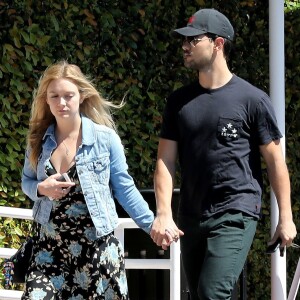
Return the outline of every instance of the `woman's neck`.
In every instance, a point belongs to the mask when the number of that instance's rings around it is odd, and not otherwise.
[[[71,120],[73,121],[67,120],[65,120],[57,121],[56,129],[55,131],[56,137],[58,140],[62,140],[70,138],[73,139],[77,139],[81,132],[81,117]]]

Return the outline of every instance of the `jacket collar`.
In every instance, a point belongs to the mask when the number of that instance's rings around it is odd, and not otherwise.
[[[96,138],[94,122],[88,118],[81,114],[82,130],[82,144],[87,145],[91,145],[95,142]],[[43,137],[43,139],[44,141],[47,137],[48,136],[54,140],[55,142],[55,123],[52,123],[47,129]]]
[[[90,119],[86,117],[83,115],[81,115],[82,123],[82,144],[85,145],[90,145],[94,144],[95,140],[96,140],[96,136],[94,122]]]

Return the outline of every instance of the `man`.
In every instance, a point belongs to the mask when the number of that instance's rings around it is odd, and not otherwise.
[[[169,244],[181,237],[181,247],[182,259],[192,300],[205,299],[231,299],[232,290],[241,272],[252,243],[260,213],[262,188],[261,154],[266,162],[269,179],[278,201],[279,213],[278,225],[271,242],[281,239],[281,247],[290,246],[296,235],[296,228],[293,222],[290,199],[290,182],[280,143],[281,134],[277,126],[274,112],[269,97],[262,91],[230,72],[227,61],[234,35],[233,27],[227,17],[213,9],[201,9],[190,18],[186,27],[174,30],[183,37],[182,49],[185,66],[198,71],[198,81],[181,88],[169,96],[164,113],[154,181],[157,205],[157,215],[152,227],[151,236],[156,244],[166,249]],[[174,184],[177,153],[181,169],[181,199],[179,207],[178,228],[173,220],[171,208],[171,200]]]

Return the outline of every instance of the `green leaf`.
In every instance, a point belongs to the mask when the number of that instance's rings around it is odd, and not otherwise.
[[[14,230],[17,235],[22,236],[23,234],[22,230],[18,227],[15,227]]]
[[[22,31],[20,32],[25,42],[25,43],[30,44],[30,37],[26,32]]]
[[[59,32],[59,24],[55,16],[53,15],[51,15],[51,18],[50,16],[53,26],[54,24],[54,28],[56,32]]]

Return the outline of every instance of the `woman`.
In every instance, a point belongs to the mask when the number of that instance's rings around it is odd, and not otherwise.
[[[33,99],[25,162],[22,174],[22,189],[34,202],[33,212],[35,221],[40,224],[39,237],[35,244],[33,257],[27,274],[26,287],[22,299],[60,299],[64,300],[109,299],[128,299],[128,293],[122,246],[113,233],[118,221],[114,200],[115,197],[141,229],[149,233],[154,217],[152,212],[135,186],[132,177],[128,174],[126,160],[120,139],[115,130],[115,126],[109,109],[116,106],[102,98],[88,78],[83,74],[78,66],[62,61],[48,67],[41,78]],[[65,172],[68,176],[61,177]]]

